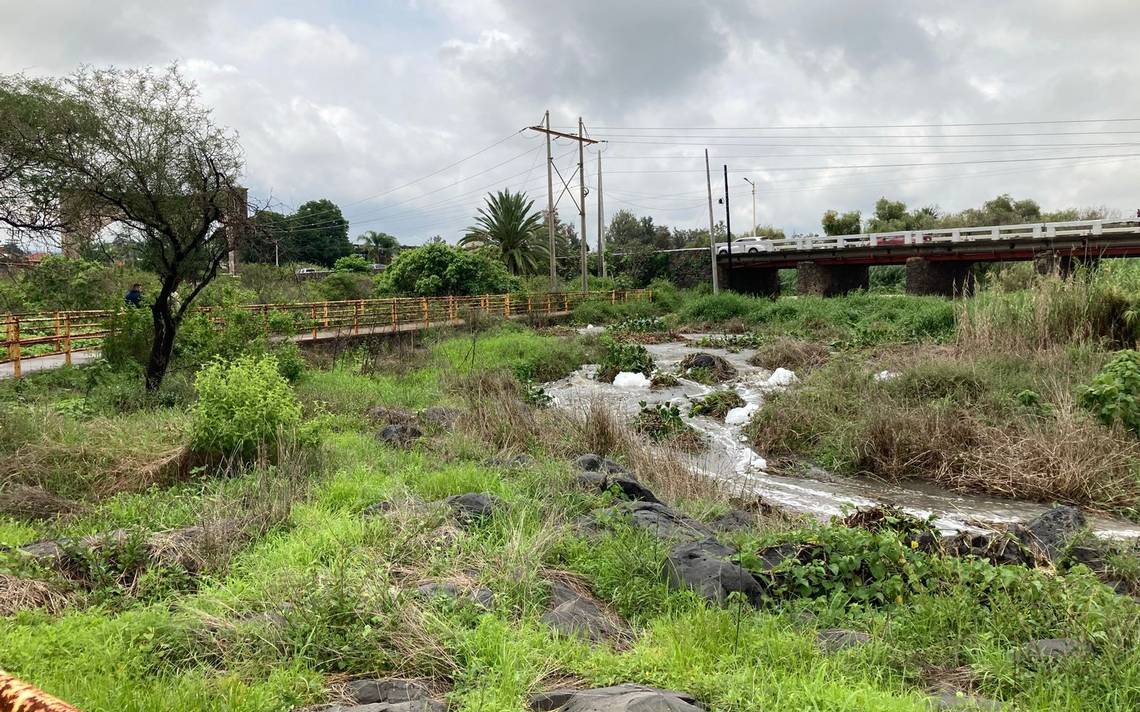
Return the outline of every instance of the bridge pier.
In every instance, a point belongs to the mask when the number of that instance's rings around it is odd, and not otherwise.
[[[919,257],[910,257],[906,263],[906,293],[915,295],[962,296],[971,293],[974,287],[973,262],[939,261],[932,261]]]
[[[722,262],[718,267],[718,282],[721,288],[730,289],[740,293],[758,296],[775,297],[780,294],[779,270],[775,268],[738,268],[731,271],[731,282],[729,277],[730,272]]]
[[[1076,254],[1058,251],[1049,251],[1036,254],[1033,259],[1036,272],[1042,275],[1055,275],[1065,278],[1069,277],[1075,269],[1083,266],[1090,270],[1095,269],[1099,263],[1100,259],[1097,255]]]
[[[845,294],[851,291],[869,288],[869,270],[867,265],[824,265],[814,262],[806,261],[797,263],[797,292],[802,295],[834,296]]]

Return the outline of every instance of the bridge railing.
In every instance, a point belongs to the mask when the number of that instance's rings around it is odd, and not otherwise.
[[[608,301],[612,303],[652,298],[652,290],[613,290],[607,291],[484,295],[477,296],[415,297],[296,303],[243,305],[239,309],[260,318],[263,333],[270,337],[288,337],[305,340],[406,331],[460,323],[477,314],[507,318],[564,314],[585,301]],[[19,377],[21,360],[42,356],[62,356],[65,364],[71,365],[73,352],[98,349],[111,330],[116,316],[123,310],[88,310],[4,315],[0,333],[5,338],[0,344],[0,363],[11,362],[14,376]],[[201,306],[197,311],[206,315],[219,327],[223,324],[227,310]]]
[[[935,243],[966,243],[978,241],[1027,240],[1051,240],[1059,238],[1124,234],[1135,234],[1140,231],[1140,218],[1104,219],[973,227],[968,227],[831,236],[800,236],[767,241],[775,251],[828,250],[851,248],[867,248],[920,245]]]

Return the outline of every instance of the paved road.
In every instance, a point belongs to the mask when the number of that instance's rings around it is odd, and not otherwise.
[[[65,356],[61,354],[25,358],[21,360],[21,372],[25,375],[33,372],[57,368],[65,366]],[[93,361],[100,357],[100,352],[96,350],[72,352],[72,365],[79,366]],[[13,366],[12,362],[0,363],[0,379],[13,378]]]

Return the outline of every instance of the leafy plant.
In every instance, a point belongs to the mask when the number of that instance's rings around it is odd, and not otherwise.
[[[201,369],[194,383],[200,397],[192,409],[192,445],[196,451],[226,455],[233,454],[251,455],[259,445],[274,443],[283,429],[295,428],[301,421],[301,407],[285,378],[280,374],[277,358],[271,355],[258,357],[244,355],[232,361],[218,360]]]
[[[342,257],[337,258],[333,268],[334,272],[367,273],[371,271],[370,263],[363,257],[359,255],[347,255]]]
[[[746,405],[744,399],[733,390],[722,390],[713,392],[702,398],[693,401],[688,415],[693,416],[704,415],[722,420],[730,410]]]
[[[664,332],[668,331],[668,327],[662,319],[658,317],[632,317],[624,320],[614,326],[610,327],[610,331],[618,334],[629,333],[649,333]]]
[[[612,382],[619,372],[641,373],[647,377],[651,375],[656,367],[655,362],[644,346],[637,343],[629,343],[610,341],[606,345],[606,352],[600,364],[597,379],[606,382]]]
[[[1089,385],[1080,389],[1078,396],[1080,404],[1091,411],[1103,424],[1109,427],[1119,424],[1131,432],[1140,433],[1140,352],[1129,350],[1118,352],[1093,379]]]
[[[651,377],[651,388],[664,388],[679,386],[679,380],[676,375],[667,372],[659,371]]]
[[[671,403],[661,403],[649,404],[642,400],[639,404],[640,410],[633,424],[634,429],[645,434],[655,441],[667,441],[683,450],[694,451],[702,449],[705,444],[703,437],[683,420],[679,407]]]

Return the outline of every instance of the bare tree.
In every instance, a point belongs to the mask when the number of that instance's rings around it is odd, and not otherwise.
[[[168,368],[178,328],[201,291],[216,277],[233,244],[246,234],[246,194],[237,181],[243,168],[243,156],[235,133],[214,124],[209,109],[201,105],[196,86],[174,66],[161,70],[82,69],[65,79],[30,81],[22,77],[0,77],[0,125],[12,119],[19,126],[0,136],[0,153],[9,157],[14,167],[10,181],[25,204],[34,204],[33,197],[54,192],[58,218],[40,220],[39,229],[65,229],[70,235],[86,232],[111,220],[121,221],[138,240],[145,264],[157,274],[161,286],[151,305],[154,336],[145,371],[147,389],[158,389]],[[171,298],[183,284],[190,290],[179,300]]]

